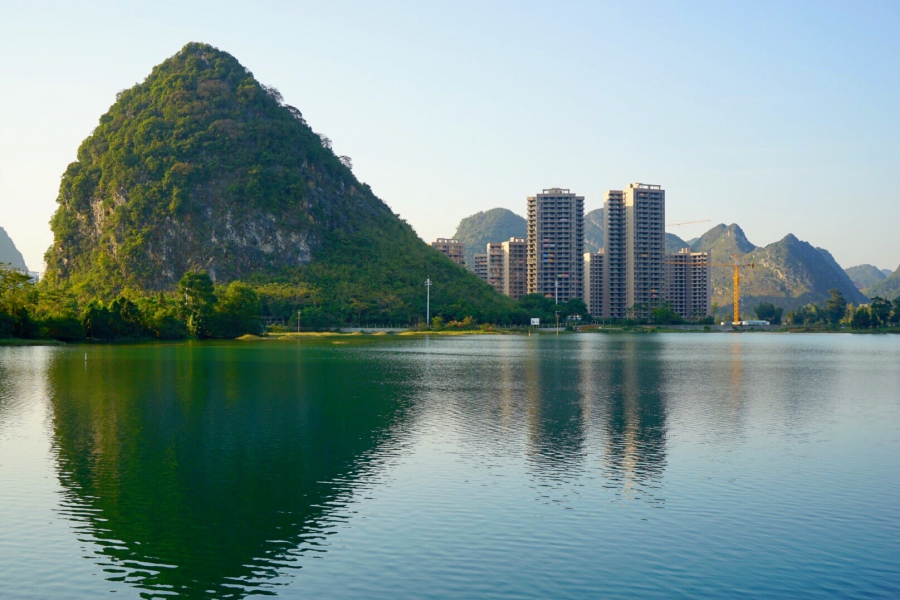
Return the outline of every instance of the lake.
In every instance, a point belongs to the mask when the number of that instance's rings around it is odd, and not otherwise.
[[[282,341],[0,348],[0,598],[210,598],[270,595],[285,598],[900,597],[900,336],[787,334],[580,334],[560,336],[354,337]]]

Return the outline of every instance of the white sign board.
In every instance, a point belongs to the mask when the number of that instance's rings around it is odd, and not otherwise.
[[[531,325],[534,326],[539,326],[540,324],[540,319],[538,318],[531,318]]]

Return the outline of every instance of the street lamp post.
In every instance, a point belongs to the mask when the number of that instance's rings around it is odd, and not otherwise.
[[[302,311],[298,310],[298,319],[297,332],[300,333],[300,328],[301,312]]]
[[[430,278],[427,278],[425,282],[427,299],[426,302],[426,324],[430,329],[430,288],[432,284]]]
[[[558,280],[557,278],[554,282],[555,286],[555,304],[558,305]]]
[[[556,317],[556,334],[558,337],[559,333],[559,310],[555,311]]]

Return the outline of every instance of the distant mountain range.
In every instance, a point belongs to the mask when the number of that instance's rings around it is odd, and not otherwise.
[[[26,264],[22,255],[12,240],[4,229],[0,226],[0,263],[7,263],[16,269],[28,270]]]
[[[477,213],[461,220],[454,237],[462,242],[465,246],[466,264],[471,267],[473,263],[472,256],[477,253],[484,253],[488,242],[503,242],[512,237],[525,237],[527,233],[527,223],[526,219],[505,208],[495,208]]]
[[[891,274],[891,270],[886,272],[870,264],[864,264],[845,269],[845,271],[857,288],[861,290],[864,290],[886,279]]]
[[[856,304],[868,302],[868,298],[860,289],[871,295],[876,290],[886,297],[900,294],[900,272],[887,276],[874,267],[868,268],[856,267],[845,272],[827,250],[815,247],[791,234],[779,241],[764,247],[758,247],[749,241],[738,224],[718,224],[699,237],[688,242],[671,233],[666,234],[666,251],[673,254],[683,248],[711,252],[711,262],[731,264],[736,253],[741,263],[755,263],[755,269],[742,269],[742,305],[747,316],[752,315],[752,307],[765,300],[789,310],[810,303],[823,303],[829,296],[830,289],[839,289],[848,302]],[[527,224],[525,219],[505,209],[494,209],[463,218],[455,236],[469,247],[482,251],[488,241],[504,241],[512,236],[525,237]],[[733,270],[726,267],[714,267],[712,271],[713,299],[722,313],[731,310],[733,295]],[[585,214],[585,252],[595,252],[605,244],[603,209],[596,209]],[[858,275],[868,276],[863,287],[851,279]],[[874,283],[869,280],[881,276]]]
[[[691,248],[690,244],[674,234],[666,232],[666,253],[676,253],[685,248]]]
[[[764,247],[757,247],[748,240],[743,231],[737,224],[726,226],[720,223],[691,244],[694,251],[707,251],[711,253],[711,261],[717,263],[732,263],[737,253],[739,263],[754,263],[756,267],[741,269],[741,299],[745,314],[750,316],[753,306],[762,301],[771,302],[786,309],[793,309],[808,303],[823,303],[829,296],[829,290],[838,288],[848,301],[856,304],[868,302],[868,298],[861,293],[827,250],[815,247],[791,234],[779,241]],[[712,271],[713,301],[725,312],[731,309],[733,302],[733,270],[726,267],[714,267]]]
[[[900,266],[897,270],[891,273],[884,279],[866,288],[863,292],[870,298],[877,296],[891,300],[900,297]]]
[[[469,257],[475,253],[483,253],[488,242],[506,241],[511,237],[527,237],[527,221],[522,217],[504,208],[495,208],[490,210],[474,214],[461,220],[454,237],[464,243],[466,248],[467,264],[471,264]],[[604,224],[604,210],[599,208],[585,214],[584,228],[585,252],[597,252],[605,245]],[[689,248],[690,244],[672,233],[666,233],[666,252],[674,253],[683,248]]]

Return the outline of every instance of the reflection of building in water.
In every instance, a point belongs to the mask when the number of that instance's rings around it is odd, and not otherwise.
[[[55,349],[51,347],[37,346],[27,349],[28,360],[16,360],[14,353],[21,353],[22,349],[0,347],[0,439],[8,429],[16,426],[24,419],[31,405],[29,401],[33,398],[44,398],[48,396],[46,371],[51,363]]]
[[[585,424],[579,389],[579,363],[562,356],[553,356],[552,351],[536,352],[529,357],[526,367],[526,386],[529,450],[532,461],[537,466],[540,475],[552,477],[578,469],[583,463],[585,456]]]
[[[656,340],[629,337],[614,342],[598,371],[607,381],[606,456],[605,465],[610,479],[619,482],[625,492],[631,495],[641,493],[652,495],[664,472],[666,461],[666,406],[663,394],[665,373],[660,356],[661,346]]]
[[[115,350],[117,360],[105,360],[99,348],[85,367],[76,353],[58,353],[48,372],[58,475],[65,491],[63,503],[74,529],[98,540],[95,559],[113,575],[150,595],[233,598],[263,593],[268,580],[283,573],[283,565],[310,547],[308,539],[319,535],[357,484],[361,473],[380,465],[407,416],[395,370],[374,361],[307,361],[303,352],[269,361],[248,360],[246,353],[235,347],[181,346]]]

